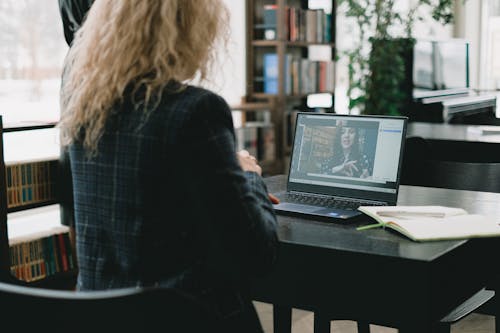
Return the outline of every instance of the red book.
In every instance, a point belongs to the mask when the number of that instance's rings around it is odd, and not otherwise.
[[[64,240],[64,234],[62,233],[57,235],[60,253],[59,254],[60,257],[62,262],[62,271],[68,271],[69,269],[67,254],[66,248]]]

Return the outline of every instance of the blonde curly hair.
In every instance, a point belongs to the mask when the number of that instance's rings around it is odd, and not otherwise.
[[[158,103],[162,92],[166,85],[172,82],[184,83],[199,76],[201,80],[205,80],[215,59],[215,50],[220,41],[226,44],[228,33],[228,12],[222,0],[95,0],[85,22],[77,33],[65,62],[65,70],[61,95],[61,122],[62,144],[67,145],[82,139],[84,148],[92,152],[96,152],[98,142],[103,133],[105,124],[114,104],[122,100],[125,90],[132,88],[134,92],[140,87],[145,89],[144,106],[154,99]],[[84,137],[79,137],[84,129]]]

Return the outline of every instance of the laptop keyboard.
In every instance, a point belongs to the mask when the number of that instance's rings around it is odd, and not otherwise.
[[[381,202],[366,201],[353,199],[344,199],[336,197],[322,196],[300,193],[285,193],[284,200],[288,202],[302,204],[310,205],[319,206],[327,208],[332,208],[348,210],[356,210],[359,206],[366,205],[374,206],[377,205],[386,205]]]

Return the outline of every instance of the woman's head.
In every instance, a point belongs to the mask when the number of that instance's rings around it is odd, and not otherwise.
[[[96,0],[93,5],[84,24],[76,34],[66,61],[66,69],[62,95],[62,119],[63,137],[65,145],[72,142],[81,134],[81,129],[85,129],[84,146],[94,151],[102,134],[105,122],[113,105],[121,100],[127,87],[136,91],[140,86],[145,92],[145,105],[158,96],[169,82],[184,82],[192,79],[198,75],[202,79],[206,78],[214,56],[214,49],[219,41],[225,41],[227,34],[228,14],[222,0]]]
[[[352,127],[342,127],[341,132],[341,143],[342,147],[344,150],[351,149],[353,145],[357,139],[357,132],[356,128]]]
[[[338,164],[339,161],[344,161],[346,157],[350,160],[358,160],[360,153],[359,128],[354,124],[350,123],[343,121],[345,122],[338,122],[333,147],[333,151]]]

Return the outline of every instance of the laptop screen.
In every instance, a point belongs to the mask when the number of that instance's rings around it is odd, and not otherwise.
[[[299,113],[297,117],[294,141],[288,183],[288,190],[314,193],[388,202],[396,203],[399,185],[402,154],[406,132],[406,117],[368,116],[350,116],[331,114]]]

